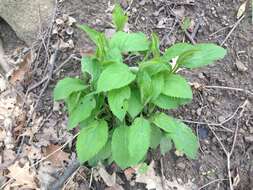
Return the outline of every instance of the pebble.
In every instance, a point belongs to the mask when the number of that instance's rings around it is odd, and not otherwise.
[[[180,161],[177,165],[178,168],[182,170],[184,170],[186,166],[185,163],[181,162]]]
[[[219,122],[221,122],[225,121],[225,117],[223,116],[219,116],[218,119]]]
[[[241,61],[237,60],[236,61],[235,63],[238,70],[238,71],[243,72],[247,71],[248,69]]]
[[[198,74],[198,76],[200,79],[204,79],[205,77],[203,73],[202,72]]]
[[[209,102],[214,102],[215,98],[216,97],[210,96],[208,96],[207,99]]]

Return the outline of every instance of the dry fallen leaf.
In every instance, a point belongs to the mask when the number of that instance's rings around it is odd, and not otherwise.
[[[154,161],[152,161],[148,167],[147,171],[144,173],[140,173],[139,170],[140,166],[141,168],[141,164],[133,168],[136,170],[136,182],[138,183],[142,183],[146,184],[146,188],[149,190],[153,189],[160,190],[164,190],[162,184],[161,178],[160,177],[156,175],[156,173],[154,169]]]
[[[99,166],[98,167],[97,174],[98,172],[98,174],[103,180],[108,187],[108,188],[105,189],[107,190],[123,190],[122,186],[116,183],[116,173],[111,174],[113,175],[108,174],[108,173],[102,165],[101,165]]]
[[[29,169],[29,165],[28,161],[22,168],[17,161],[13,165],[8,168],[9,172],[9,173],[7,176],[14,179],[15,180],[11,185],[11,187],[15,187],[20,186],[23,188],[21,189],[28,188],[33,189],[37,189],[37,186],[35,182],[35,172],[30,171]]]
[[[14,85],[15,84],[19,81],[23,81],[28,75],[27,76],[29,69],[29,67],[32,62],[34,58],[34,56],[32,52],[28,52],[30,53],[27,53],[19,64],[19,65],[18,69],[14,70],[12,74],[11,75],[10,79],[10,83]]]
[[[46,159],[48,160],[46,161],[50,161],[54,167],[62,167],[64,162],[64,161],[68,161],[69,159],[69,153],[63,152],[65,151],[60,150],[56,152],[55,152],[56,150],[57,150],[62,147],[61,146],[52,144],[48,146],[45,149],[45,151],[44,156],[46,157],[51,154],[52,152],[53,153],[50,157]]]
[[[242,4],[241,4],[238,10],[237,15],[237,19],[238,19],[244,14],[246,9],[247,1],[246,1]]]

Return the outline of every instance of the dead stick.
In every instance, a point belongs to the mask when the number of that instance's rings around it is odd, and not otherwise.
[[[80,167],[80,163],[76,160],[64,171],[63,175],[58,178],[57,181],[56,181],[48,187],[48,189],[55,190],[59,190],[63,187],[65,183],[74,172]]]
[[[232,29],[230,31],[226,37],[220,45],[223,46],[228,39],[231,35],[235,29],[239,24],[241,21],[245,16],[244,14],[234,25]]]

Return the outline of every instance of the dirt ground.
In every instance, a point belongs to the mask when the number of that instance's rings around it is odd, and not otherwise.
[[[149,35],[153,31],[158,34],[161,40],[161,51],[177,42],[187,41],[192,43],[211,42],[223,45],[228,51],[226,58],[211,66],[195,70],[185,70],[181,71],[193,85],[194,93],[194,99],[192,103],[177,110],[169,111],[175,116],[183,120],[194,129],[198,137],[200,145],[198,160],[189,160],[184,157],[176,155],[174,150],[164,156],[159,155],[158,151],[150,153],[148,161],[154,160],[154,167],[157,176],[161,176],[171,183],[170,189],[198,189],[211,190],[215,189],[224,190],[230,189],[227,175],[231,175],[232,182],[235,190],[248,190],[253,189],[253,74],[253,27],[251,10],[248,5],[242,19],[238,21],[236,17],[238,9],[244,1],[236,0],[136,0],[131,1],[121,0],[121,3],[130,17],[128,26],[130,31],[142,31]],[[74,27],[73,34],[66,35],[67,27],[63,26],[58,29],[57,33],[64,41],[73,40],[75,48],[69,47],[59,52],[55,68],[60,68],[60,72],[50,76],[46,74],[52,70],[47,64],[49,60],[42,57],[52,54],[50,47],[54,45],[57,37],[50,35],[50,40],[47,48],[39,43],[34,48],[37,52],[37,58],[31,64],[23,81],[17,84],[19,90],[33,107],[27,105],[23,106],[27,118],[36,104],[35,115],[30,120],[29,129],[37,128],[32,136],[24,126],[15,131],[15,144],[18,148],[22,143],[22,150],[33,147],[37,155],[32,159],[28,156],[31,164],[52,152],[71,139],[76,131],[69,132],[65,130],[67,119],[62,104],[54,104],[52,98],[52,91],[58,79],[68,76],[75,76],[80,74],[79,63],[80,54],[88,53],[94,48],[84,34]],[[74,18],[80,23],[85,23],[101,31],[108,31],[112,28],[110,22],[111,18],[111,3],[107,0],[66,0],[59,3],[57,18],[63,19],[65,14]],[[65,189],[106,189],[106,183],[96,178],[91,181],[92,168],[83,167],[71,179]],[[146,189],[144,184],[133,183],[125,177],[124,173],[113,165],[106,168],[109,173],[117,172],[117,183],[121,184],[124,189]],[[15,37],[2,37],[10,32],[3,31],[2,26],[0,30],[1,36],[4,40],[4,46],[9,54],[15,54],[18,48],[24,47],[22,43],[17,41]],[[186,17],[190,19],[192,24],[188,30],[188,34],[195,33],[193,38],[189,38],[181,28],[181,20]],[[72,142],[60,154],[67,154],[61,161],[66,160],[71,161],[75,156]],[[52,77],[44,89],[45,84],[39,85],[26,93],[28,89],[42,81],[47,76]],[[43,168],[37,165],[34,170],[39,181],[44,181],[40,175]],[[71,56],[75,57],[61,68],[61,64]],[[9,180],[5,177],[0,177],[0,185]],[[229,154],[232,148],[231,157]],[[46,30],[45,35],[49,35]],[[0,25],[4,23],[0,21]]]

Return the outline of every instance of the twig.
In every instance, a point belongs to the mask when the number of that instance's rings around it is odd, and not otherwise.
[[[28,169],[32,168],[33,167],[46,160],[53,155],[64,148],[66,146],[77,137],[80,133],[79,131],[77,134],[75,134],[72,138],[67,141],[60,147],[51,153],[47,155],[47,156],[31,165],[30,165]],[[23,173],[21,172],[17,172],[15,176],[14,177],[14,178],[12,178],[0,187],[0,189],[2,189],[12,181],[12,179],[13,179],[19,176]]]
[[[212,184],[220,181],[225,181],[229,179],[217,179],[215,180],[214,180],[200,187],[198,190],[201,190],[208,186]]]
[[[75,176],[81,167],[82,166],[78,167],[68,179],[67,181],[66,179],[66,182],[62,189],[65,190],[68,185],[70,182]]]
[[[93,179],[93,174],[94,170],[95,169],[91,168],[91,172],[89,184],[89,188],[91,188],[92,183]]]
[[[222,42],[220,45],[223,46],[228,39],[231,35],[235,29],[239,24],[245,16],[244,14],[234,25],[226,37]]]
[[[76,160],[64,171],[63,175],[58,178],[57,181],[54,182],[47,188],[53,190],[57,190],[61,189],[64,185],[65,183],[74,172],[77,171],[80,166],[80,163]]]
[[[192,36],[188,31],[184,31],[186,36],[187,36],[187,37],[191,42],[192,44],[196,44],[196,42]]]
[[[72,59],[78,60],[77,59],[79,58],[75,57],[75,54],[73,54],[71,55],[56,68],[53,72],[53,74],[56,74],[61,70],[64,65]],[[42,79],[42,80],[30,87],[28,89],[26,92],[26,94],[25,96],[26,98],[29,92],[43,84],[44,82],[48,80],[48,76],[47,76]]]
[[[210,126],[210,128],[212,132],[218,141],[222,148],[227,158],[227,169],[229,184],[230,190],[234,190],[232,179],[231,170],[231,157],[233,153],[237,138],[239,126],[239,122],[238,120],[242,117],[243,111],[244,113],[245,108],[249,102],[246,100],[243,104],[238,107],[237,112],[240,108],[241,110],[241,112],[239,114],[236,127],[234,134],[233,142],[230,151],[228,151],[225,147],[225,146],[221,141],[219,137],[217,135],[213,130]],[[233,113],[232,115],[234,115]]]
[[[232,87],[222,86],[202,86],[205,88],[214,89],[218,89],[231,90],[235,91],[244,92],[244,93],[249,94],[253,96],[253,92],[251,92],[251,91],[239,88]]]

